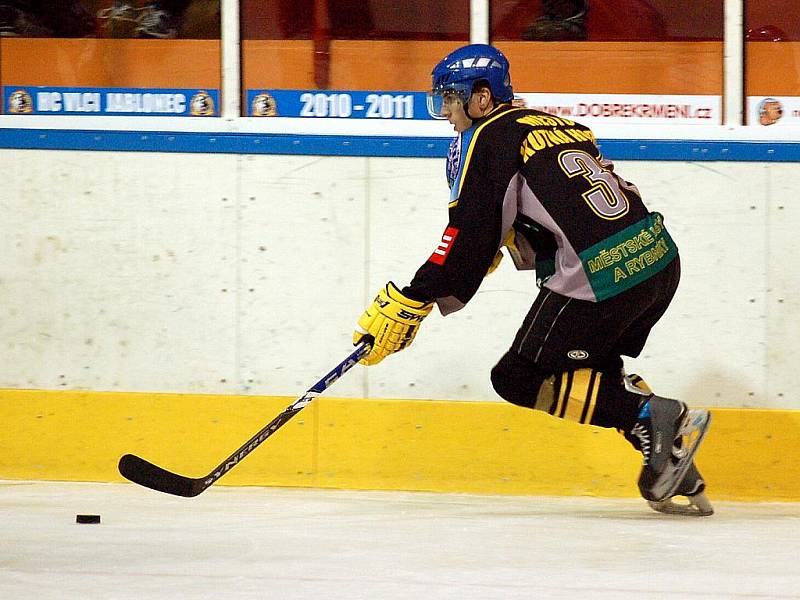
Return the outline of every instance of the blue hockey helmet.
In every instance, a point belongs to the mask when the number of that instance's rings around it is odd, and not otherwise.
[[[485,80],[494,97],[498,102],[509,102],[514,98],[509,71],[509,61],[496,47],[484,44],[471,44],[457,49],[441,60],[432,70],[432,87],[428,97],[428,111],[435,118],[443,118],[442,111],[445,94],[456,94],[466,107],[476,83]]]

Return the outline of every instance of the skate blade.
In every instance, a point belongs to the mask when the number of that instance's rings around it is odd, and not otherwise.
[[[674,501],[675,497],[669,498],[660,502],[648,501],[648,505],[654,510],[661,513],[671,515],[699,517],[713,515],[714,511],[712,506],[704,493],[700,493],[693,496],[685,497],[688,503],[679,503]]]
[[[678,432],[682,439],[681,448],[673,447],[673,456],[677,461],[670,475],[663,480],[658,482],[653,491],[654,496],[662,498],[659,502],[668,501],[675,493],[689,468],[698,449],[710,425],[711,415],[707,410],[697,409],[687,410]],[[656,495],[656,490],[661,492]]]

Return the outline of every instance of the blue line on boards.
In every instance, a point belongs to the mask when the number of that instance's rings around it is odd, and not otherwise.
[[[0,128],[0,149],[38,149],[243,154],[327,155],[338,156],[412,157],[445,157],[450,139],[442,137],[421,137],[330,135],[183,132]],[[597,141],[605,157],[614,160],[736,161],[745,162],[800,162],[800,142],[783,141],[616,139],[601,139]]]

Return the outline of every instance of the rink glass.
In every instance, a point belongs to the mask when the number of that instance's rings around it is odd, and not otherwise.
[[[401,0],[392,3],[349,0],[241,0],[240,8],[242,116],[249,113],[247,89],[428,91],[430,68],[446,53],[470,40],[470,1],[462,0],[444,3],[431,0]],[[542,14],[542,1],[489,0],[489,39],[510,58],[515,92],[530,93],[723,97],[723,65],[724,0],[589,0],[584,41],[525,41],[525,32]],[[107,19],[97,18],[85,37],[0,37],[0,85],[36,87],[159,90],[167,87],[217,91],[221,97],[221,57],[219,0],[192,0],[176,26],[176,39],[133,39],[123,24],[110,29]],[[744,4],[744,72],[745,122],[754,126],[780,124],[800,117],[800,16],[796,0],[750,0]],[[79,0],[91,15],[102,14],[114,4],[111,0]],[[396,114],[408,108],[405,97],[398,96],[391,108]],[[7,101],[0,109],[9,113]],[[143,0],[130,0],[141,7]]]
[[[512,65],[529,64],[531,68],[514,70],[515,90],[553,93],[711,95],[723,95],[723,0],[590,0],[585,22],[586,41],[521,41],[527,29],[543,14],[541,2],[530,2],[531,11],[520,11],[517,3],[507,0],[491,0],[491,36],[496,45],[507,54]]]
[[[745,5],[745,87],[747,124],[755,126],[769,126],[782,124],[790,118],[796,119],[800,114],[800,103],[797,99],[800,95],[800,15],[797,0],[748,0]]]
[[[135,23],[124,18],[116,20],[105,18],[114,3],[110,0],[80,0],[90,17],[88,30],[80,27],[67,28],[60,32],[61,37],[0,37],[0,85],[17,88],[46,87],[52,89],[136,90],[157,92],[164,89],[219,90],[221,81],[220,17],[217,0],[194,0],[175,24],[176,39],[135,39]],[[85,107],[88,113],[95,108],[90,100]],[[3,113],[10,113],[10,105],[3,105]],[[131,0],[131,4],[145,4]]]
[[[392,2],[365,2],[353,0],[241,0],[242,58],[242,89],[285,89],[426,91],[430,86],[430,71],[433,65],[452,49],[469,41],[469,0],[460,0],[444,3],[434,0],[423,0]]]

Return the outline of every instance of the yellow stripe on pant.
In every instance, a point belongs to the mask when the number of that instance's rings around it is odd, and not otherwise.
[[[591,369],[582,369],[574,371],[568,371],[555,376],[559,378],[558,393],[558,398],[555,409],[551,414],[570,421],[583,424],[590,423],[596,405],[602,374]]]

